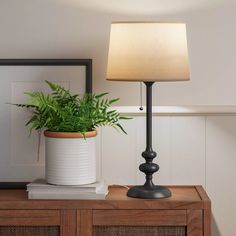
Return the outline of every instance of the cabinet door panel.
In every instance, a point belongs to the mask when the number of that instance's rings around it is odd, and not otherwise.
[[[3,226],[7,226],[11,225],[16,226],[28,226],[32,225],[37,226],[49,226],[60,225],[60,211],[56,210],[0,210],[0,225]]]
[[[59,226],[0,226],[0,236],[41,236],[60,236],[60,230]]]
[[[186,210],[93,210],[93,225],[120,225],[124,226],[125,225],[130,226],[134,225],[139,226],[166,226],[173,225],[177,226],[181,225],[186,225],[187,223],[186,214]]]
[[[38,236],[76,236],[76,227],[77,229],[76,222],[77,224],[76,210],[0,210],[0,236],[33,236],[31,235]]]
[[[162,235],[169,236],[186,236],[186,227],[182,226],[173,227],[171,226],[159,227],[131,226],[95,226],[93,229],[93,236],[144,236],[164,236]]]

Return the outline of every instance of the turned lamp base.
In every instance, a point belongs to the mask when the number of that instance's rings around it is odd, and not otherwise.
[[[144,185],[140,185],[132,187],[128,190],[127,195],[128,197],[148,199],[157,199],[166,198],[171,196],[171,193],[169,189],[163,186],[156,185],[152,182],[153,174],[159,170],[159,166],[157,164],[153,163],[153,159],[157,156],[156,152],[152,150],[152,86],[154,82],[144,82],[146,86],[146,101],[147,105],[146,116],[146,148],[144,152],[142,152],[142,157],[147,161],[139,166],[139,170],[145,174],[146,176],[146,181]]]
[[[127,193],[127,196],[135,198],[150,199],[157,199],[166,198],[171,196],[171,193],[169,189],[163,186],[159,186],[155,185],[151,187],[143,185],[144,186],[138,185],[140,186],[135,186],[130,188]]]

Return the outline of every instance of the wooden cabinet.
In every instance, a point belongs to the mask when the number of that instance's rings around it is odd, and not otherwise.
[[[210,236],[210,226],[211,210],[210,201],[202,187],[198,186],[171,186],[172,197],[166,199],[154,200],[128,198],[126,195],[127,189],[119,186],[111,186],[106,200],[27,200],[27,195],[25,190],[0,190],[0,236],[28,236],[28,235],[41,236],[141,236]]]

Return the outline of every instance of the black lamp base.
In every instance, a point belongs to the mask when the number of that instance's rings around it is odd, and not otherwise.
[[[152,186],[138,185],[140,186],[135,186],[130,188],[127,193],[127,196],[130,197],[136,198],[151,199],[157,199],[166,198],[171,196],[171,193],[169,189],[163,186],[154,185]]]

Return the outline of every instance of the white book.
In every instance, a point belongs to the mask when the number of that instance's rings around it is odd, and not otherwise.
[[[54,194],[61,193],[67,193],[71,194],[82,193],[96,193],[100,191],[101,189],[105,189],[107,192],[108,186],[103,182],[105,181],[98,181],[94,183],[85,185],[60,185],[54,185],[46,183],[47,182],[43,179],[38,179],[33,182],[28,184],[27,187],[27,191],[30,191],[36,193],[36,192],[41,193],[56,193]]]
[[[108,194],[108,190],[105,186],[104,188],[102,188],[98,191],[95,193],[89,192],[71,193],[67,193],[63,192],[59,193],[46,191],[46,192],[35,191],[33,190],[28,191],[28,199],[53,199],[57,200],[59,199],[63,199],[86,200],[101,200],[105,199],[107,194]]]

